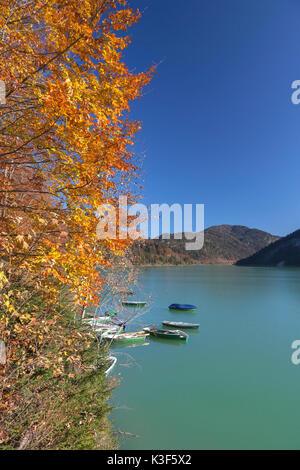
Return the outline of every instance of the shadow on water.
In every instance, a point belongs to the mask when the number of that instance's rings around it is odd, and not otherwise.
[[[151,343],[157,343],[164,344],[172,346],[178,346],[185,345],[189,342],[188,341],[180,339],[173,339],[163,338],[151,337]]]
[[[197,310],[185,310],[187,311],[181,310],[173,310],[165,309],[165,311],[169,312],[171,314],[177,315],[179,314],[187,317],[196,315],[196,314],[200,312]]]
[[[133,348],[139,347],[142,346],[149,346],[150,344],[149,342],[146,342],[142,343],[123,343],[125,344],[119,343],[112,343],[110,347],[115,350],[116,349]]]

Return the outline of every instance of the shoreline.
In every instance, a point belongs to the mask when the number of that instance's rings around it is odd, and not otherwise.
[[[137,264],[133,266],[137,267],[181,267],[200,266],[213,266],[211,265],[220,266],[234,266],[237,261],[233,261],[223,262],[219,261],[221,262],[209,263],[193,263],[187,264],[189,263],[169,264],[157,264],[159,263],[153,264]]]

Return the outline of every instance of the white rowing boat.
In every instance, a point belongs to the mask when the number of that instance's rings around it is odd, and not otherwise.
[[[110,365],[109,366],[107,370],[105,371],[105,375],[109,375],[109,374],[112,370],[113,369],[117,362],[117,358],[113,356],[109,356],[107,360],[108,360]]]
[[[185,329],[195,329],[199,328],[200,325],[195,323],[177,322],[169,321],[163,321],[162,323],[164,326],[173,327],[180,329],[182,328]]]

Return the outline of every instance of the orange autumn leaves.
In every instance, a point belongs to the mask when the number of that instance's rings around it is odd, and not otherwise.
[[[143,89],[151,80],[154,70],[138,73],[131,72],[122,60],[122,51],[131,43],[126,31],[141,16],[129,8],[125,0],[42,0],[15,2],[2,0],[0,4],[0,78],[6,85],[6,104],[0,106],[0,334],[7,346],[6,386],[3,390],[8,409],[14,380],[22,374],[30,376],[38,368],[52,368],[55,375],[74,372],[71,365],[79,365],[78,347],[87,340],[74,329],[70,335],[70,345],[65,337],[59,298],[61,285],[65,285],[72,294],[72,300],[81,306],[97,299],[103,282],[96,268],[100,265],[108,265],[107,254],[121,253],[127,246],[127,240],[108,240],[100,243],[96,236],[97,219],[96,210],[103,203],[116,204],[121,193],[128,196],[130,202],[134,200],[130,183],[138,171],[131,148],[141,123],[129,120],[130,102],[142,96]]]
[[[149,83],[154,70],[138,74],[132,73],[122,61],[122,51],[131,40],[123,33],[139,18],[139,13],[128,8],[125,1],[82,0],[84,1],[39,1],[17,4],[2,2],[3,17],[0,21],[1,43],[1,77],[7,84],[7,104],[1,111],[0,171],[1,185],[1,231],[8,238],[2,237],[3,247],[10,260],[24,253],[23,263],[31,270],[42,270],[44,274],[51,275],[70,286],[79,302],[91,300],[100,281],[95,266],[105,263],[103,252],[97,247],[96,232],[96,208],[103,203],[115,203],[120,193],[119,180],[123,178],[128,182],[135,169],[129,148],[141,124],[129,121],[130,102],[141,96],[143,87]],[[115,252],[124,248],[124,242],[115,240],[106,243],[105,247]],[[25,245],[16,247],[16,238],[9,235],[22,233]]]

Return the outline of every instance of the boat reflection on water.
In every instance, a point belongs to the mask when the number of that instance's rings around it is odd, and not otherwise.
[[[180,339],[174,339],[162,338],[151,336],[151,343],[160,343],[169,347],[170,346],[176,346],[178,347],[183,345],[187,345],[188,343],[187,341],[183,341]]]
[[[196,310],[188,310],[170,309],[165,309],[164,312],[168,311],[168,313],[172,313],[172,315],[175,314],[173,315],[179,314],[183,315],[183,313],[185,318],[186,318],[190,316],[197,315],[198,311]]]
[[[133,344],[127,343],[129,344],[123,343],[112,343],[110,346],[110,348],[116,350],[116,349],[133,348],[143,346],[147,346],[151,343],[147,342],[143,342],[145,343],[131,343]]]

